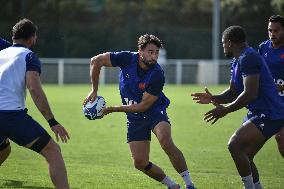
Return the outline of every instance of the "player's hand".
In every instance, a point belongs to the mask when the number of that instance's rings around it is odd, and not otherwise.
[[[58,124],[53,126],[52,125],[51,129],[55,134],[57,142],[59,141],[59,136],[61,140],[64,144],[65,143],[70,139],[68,132],[65,129],[61,124]]]
[[[211,103],[214,104],[215,108],[211,110],[206,113],[205,112],[204,119],[207,122],[211,122],[211,124],[213,124],[219,119],[225,116],[229,113],[227,108],[222,105],[220,105],[214,102]]]
[[[196,103],[203,104],[207,104],[211,103],[212,99],[212,95],[209,91],[207,87],[205,87],[205,92],[203,93],[194,93],[190,95],[194,97],[192,98]]]
[[[113,112],[111,107],[107,107],[103,108],[102,112],[103,110],[103,115],[107,115]]]
[[[84,107],[90,100],[91,102],[95,101],[96,97],[97,99],[97,92],[96,92],[92,90],[90,93],[89,91],[89,93],[85,99],[84,99],[83,103]]]

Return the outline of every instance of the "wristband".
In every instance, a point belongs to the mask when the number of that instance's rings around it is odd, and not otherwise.
[[[47,121],[50,127],[52,127],[58,124],[60,124],[54,119],[56,118],[52,118]]]

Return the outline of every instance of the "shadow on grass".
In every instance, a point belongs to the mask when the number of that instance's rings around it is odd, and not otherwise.
[[[0,187],[2,189],[13,188],[17,188],[32,189],[53,189],[55,188],[47,187],[36,186],[22,185],[25,183],[22,181],[14,180],[0,179],[0,181],[3,181],[3,185],[1,186]]]

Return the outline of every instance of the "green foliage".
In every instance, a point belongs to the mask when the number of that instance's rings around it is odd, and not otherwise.
[[[60,87],[53,85],[48,85],[44,87],[57,120],[64,125],[70,134],[71,140],[66,144],[60,144],[68,171],[71,188],[78,189],[145,189],[150,188],[161,189],[166,188],[161,184],[151,179],[133,168],[131,157],[126,140],[126,121],[124,113],[113,113],[100,120],[90,121],[83,116],[81,106],[84,98],[90,90],[90,86],[82,85],[67,85]],[[242,110],[228,115],[220,120],[214,125],[206,124],[203,120],[203,114],[210,109],[212,105],[200,105],[193,102],[189,94],[203,90],[203,86],[186,85],[182,86],[164,86],[165,94],[170,98],[171,102],[168,112],[172,125],[172,133],[174,142],[184,154],[190,169],[192,179],[198,188],[205,189],[243,189],[240,179],[227,149],[227,142],[232,134],[239,126],[246,111]],[[1,167],[0,188],[6,189],[10,188],[19,189],[49,189],[53,188],[48,175],[46,163],[42,157],[31,151],[18,146],[12,143],[12,152],[9,158]],[[282,189],[284,185],[284,170],[283,161],[276,147],[274,137],[264,147],[254,159],[259,169],[261,181],[266,189]],[[165,154],[159,145],[154,135],[152,135],[151,150],[151,161],[161,166],[169,176],[181,184],[182,178],[174,170]],[[99,87],[99,95],[104,96],[108,105],[114,105],[122,103],[119,96],[118,86],[107,85]],[[43,125],[49,132],[53,136],[46,121],[42,117],[28,95],[27,104],[30,114]],[[223,91],[226,86],[209,86],[211,92],[215,93]]]
[[[48,0],[44,1],[32,0],[0,0],[1,5],[0,18],[0,28],[1,36],[7,39],[11,39],[11,28],[21,17],[27,17],[33,20],[39,27],[39,37],[38,44],[35,49],[41,57],[90,57],[102,52],[116,50],[116,51],[125,50],[137,51],[136,44],[137,39],[141,34],[152,33],[159,36],[165,43],[168,58],[197,58],[202,59],[207,58],[211,58],[212,0],[111,0]],[[262,41],[267,38],[266,26],[268,17],[274,14],[283,14],[284,6],[284,2],[280,0],[221,0],[221,31],[230,25],[242,25],[247,29],[250,43],[255,47]]]

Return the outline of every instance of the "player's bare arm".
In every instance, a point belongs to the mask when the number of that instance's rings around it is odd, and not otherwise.
[[[212,95],[212,101],[219,104],[225,104],[233,102],[238,96],[233,83],[231,81],[230,84],[229,88],[225,90],[221,93],[218,95]]]
[[[55,134],[58,142],[60,136],[62,142],[67,142],[67,139],[69,139],[69,135],[68,133],[63,126],[56,121],[50,107],[46,96],[42,88],[39,73],[35,71],[27,71],[26,76],[26,83],[27,87],[36,106],[46,120],[52,125],[51,129]]]
[[[236,100],[226,106],[226,108],[230,111],[228,112],[233,112],[240,109],[244,107],[250,102],[257,98],[258,94],[259,84],[260,75],[258,74],[253,74],[255,75],[251,75],[244,77],[243,76],[244,91],[238,96]]]
[[[237,94],[234,86],[232,82],[230,82],[230,87],[218,95],[212,95],[209,91],[207,87],[205,87],[205,92],[201,93],[194,93],[190,95],[193,96],[193,100],[197,103],[202,104],[207,104],[211,103],[224,104],[232,102],[237,98]]]
[[[259,82],[259,74],[253,74],[255,75],[250,75],[243,78],[244,90],[233,102],[225,106],[220,105],[216,103],[213,103],[216,107],[213,109],[204,114],[204,120],[208,122],[212,121],[212,125],[213,124],[219,119],[223,117],[229,113],[240,109],[244,107],[250,102],[256,98],[258,94]]]
[[[147,111],[154,103],[158,98],[159,97],[150,94],[146,92],[144,92],[141,102],[137,104],[125,105],[118,106],[114,106],[106,107],[104,110],[104,115],[106,115],[113,112],[129,112],[138,113]]]
[[[27,87],[29,91],[34,102],[38,109],[47,121],[48,120],[54,118],[54,116],[52,113],[49,105],[45,94],[41,86],[41,83],[39,73],[35,71],[27,71],[26,77],[26,81]]]
[[[111,61],[110,58],[110,53],[102,53],[104,54],[100,54],[91,58],[90,65],[90,76],[92,85],[92,89],[88,95],[85,99],[83,103],[85,106],[88,101],[92,101],[92,102],[96,99],[97,95],[99,79],[100,71],[103,66],[108,67],[112,67]]]

